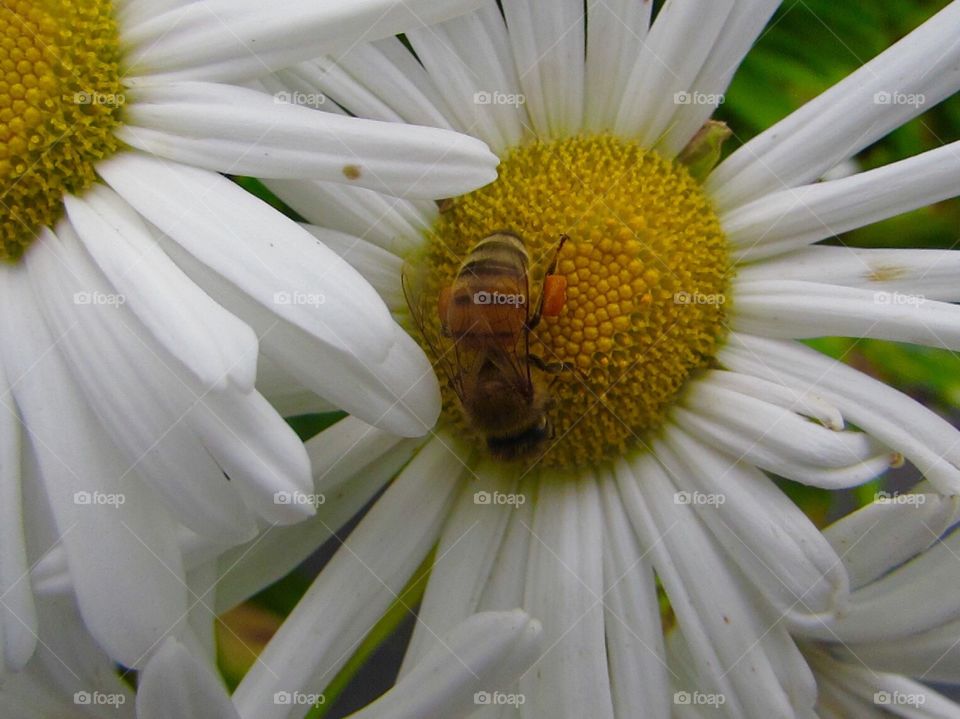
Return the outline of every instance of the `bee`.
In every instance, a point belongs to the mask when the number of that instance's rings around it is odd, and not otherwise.
[[[406,272],[403,279],[405,297],[416,324],[433,351],[459,401],[468,424],[485,438],[488,451],[494,458],[502,461],[531,459],[540,456],[556,433],[548,415],[555,402],[549,390],[553,380],[547,378],[570,368],[562,362],[548,363],[530,351],[530,335],[543,318],[560,315],[566,300],[566,278],[556,273],[559,253],[568,236],[562,234],[541,285],[535,310],[530,310],[530,259],[523,240],[513,232],[501,231],[485,237],[474,246],[460,266],[452,284],[440,291],[437,304],[441,338],[431,339],[425,327],[423,303],[412,299]]]

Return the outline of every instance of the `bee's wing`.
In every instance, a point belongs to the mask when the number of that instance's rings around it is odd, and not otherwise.
[[[430,303],[424,288],[423,270],[416,267],[409,262],[404,262],[401,271],[401,282],[404,295],[413,322],[426,343],[452,388],[461,400],[463,400],[462,375],[458,368],[460,360],[451,361],[450,354],[452,349],[455,353],[457,349],[435,332],[431,331],[431,327],[424,319],[426,311],[437,311],[436,298]]]

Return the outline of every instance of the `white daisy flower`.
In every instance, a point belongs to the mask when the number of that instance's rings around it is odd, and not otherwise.
[[[812,716],[817,698],[817,681],[787,628],[817,627],[842,612],[850,600],[849,578],[840,554],[763,471],[829,490],[858,485],[905,457],[942,493],[960,490],[960,435],[949,423],[897,391],[793,340],[824,335],[871,337],[960,348],[956,252],[850,250],[816,245],[819,240],[958,193],[960,146],[950,145],[882,168],[818,183],[829,170],[920,112],[920,105],[884,99],[920,95],[928,108],[960,88],[960,2],[956,2],[845,80],[739,149],[699,183],[717,128],[705,125],[738,65],[779,3],[771,0],[668,0],[650,26],[651,3],[628,0],[597,4],[520,0],[489,1],[476,13],[406,34],[409,46],[390,38],[277,72],[268,84],[290,92],[323,93],[359,116],[462,130],[486,141],[502,157],[497,181],[436,207],[324,182],[267,184],[312,224],[308,229],[366,276],[454,383],[507,369],[480,363],[471,371],[442,332],[435,304],[478,242],[496,232],[515,232],[530,259],[532,305],[563,234],[556,272],[568,282],[566,308],[530,331],[530,353],[564,367],[549,375],[535,363],[531,376],[549,385],[551,437],[542,422],[484,435],[443,376],[445,409],[431,437],[405,465],[410,442],[351,416],[308,443],[321,490],[358,510],[398,468],[396,477],[275,636],[234,695],[242,717],[270,719],[294,715],[272,703],[272,692],[320,690],[434,546],[437,555],[400,680],[439,645],[437,637],[474,612],[522,608],[543,623],[545,653],[510,691],[524,697],[523,717],[619,717],[681,714],[666,688],[683,680],[668,664],[658,597],[665,593],[682,636],[695,689],[723,698],[721,712],[734,718]],[[404,264],[408,278],[422,274],[424,311],[418,322],[409,314],[400,283]],[[255,558],[250,570],[266,582],[306,556],[295,549],[270,566]],[[509,463],[492,457],[528,440],[539,449],[533,461]],[[294,528],[277,532],[275,549],[296,547]],[[524,348],[516,353],[521,369],[534,362]],[[225,597],[243,584],[227,575]]]
[[[111,657],[133,667],[187,613],[188,597],[179,539],[201,537],[220,548],[251,539],[262,525],[294,522],[312,513],[307,503],[280,500],[311,490],[308,458],[295,434],[255,388],[259,351],[319,396],[398,434],[417,433],[440,412],[437,388],[424,386],[401,405],[396,400],[430,369],[423,354],[360,275],[303,230],[217,173],[222,172],[280,178],[312,177],[420,198],[470,190],[494,178],[496,159],[480,141],[438,128],[403,127],[311,110],[240,85],[294,61],[452,17],[478,3],[374,0],[347,7],[337,2],[291,1],[278,8],[247,0],[84,2],[14,0],[0,7],[2,86],[0,90],[0,260],[0,401],[0,525],[1,667],[22,668],[35,649],[38,622],[27,571],[56,546],[55,566],[68,563],[82,616]]]

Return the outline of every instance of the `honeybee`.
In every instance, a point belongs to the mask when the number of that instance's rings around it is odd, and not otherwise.
[[[540,456],[555,433],[548,413],[554,404],[547,375],[555,375],[569,367],[562,363],[548,363],[530,352],[530,335],[543,318],[559,315],[566,301],[566,278],[556,273],[558,257],[567,236],[562,234],[542,283],[535,311],[530,311],[529,255],[522,239],[512,232],[501,231],[480,240],[471,250],[460,266],[452,284],[441,291],[437,302],[441,339],[431,339],[423,320],[423,303],[412,299],[406,272],[403,279],[404,291],[413,319],[433,351],[460,403],[468,423],[485,438],[487,449],[494,458],[505,461],[531,459]]]

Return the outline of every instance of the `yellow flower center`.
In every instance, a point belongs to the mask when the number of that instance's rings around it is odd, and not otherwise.
[[[120,68],[121,51],[112,3],[106,0],[5,0],[0,9],[0,198],[0,259],[18,259],[42,226],[53,226],[63,212],[63,193],[79,193],[95,181],[94,162],[115,152],[121,145],[112,132],[120,122],[124,99]]]
[[[555,435],[538,461],[546,466],[571,468],[593,464],[643,446],[646,435],[656,429],[692,374],[708,365],[724,333],[726,292],[732,272],[727,242],[710,202],[683,166],[627,140],[601,135],[532,143],[513,150],[502,162],[496,182],[448,203],[418,256],[407,259],[424,270],[423,295],[435,297],[453,283],[461,263],[480,239],[506,229],[521,237],[530,257],[530,306],[535,308],[541,281],[562,234],[570,236],[559,256],[558,272],[568,280],[567,303],[559,316],[546,318],[531,333],[531,352],[547,362],[571,365],[542,384],[554,399],[549,412]],[[470,427],[452,390],[446,386],[443,420],[462,436]],[[437,337],[440,317],[430,304],[422,319],[425,332]],[[450,344],[432,343],[442,353]]]

